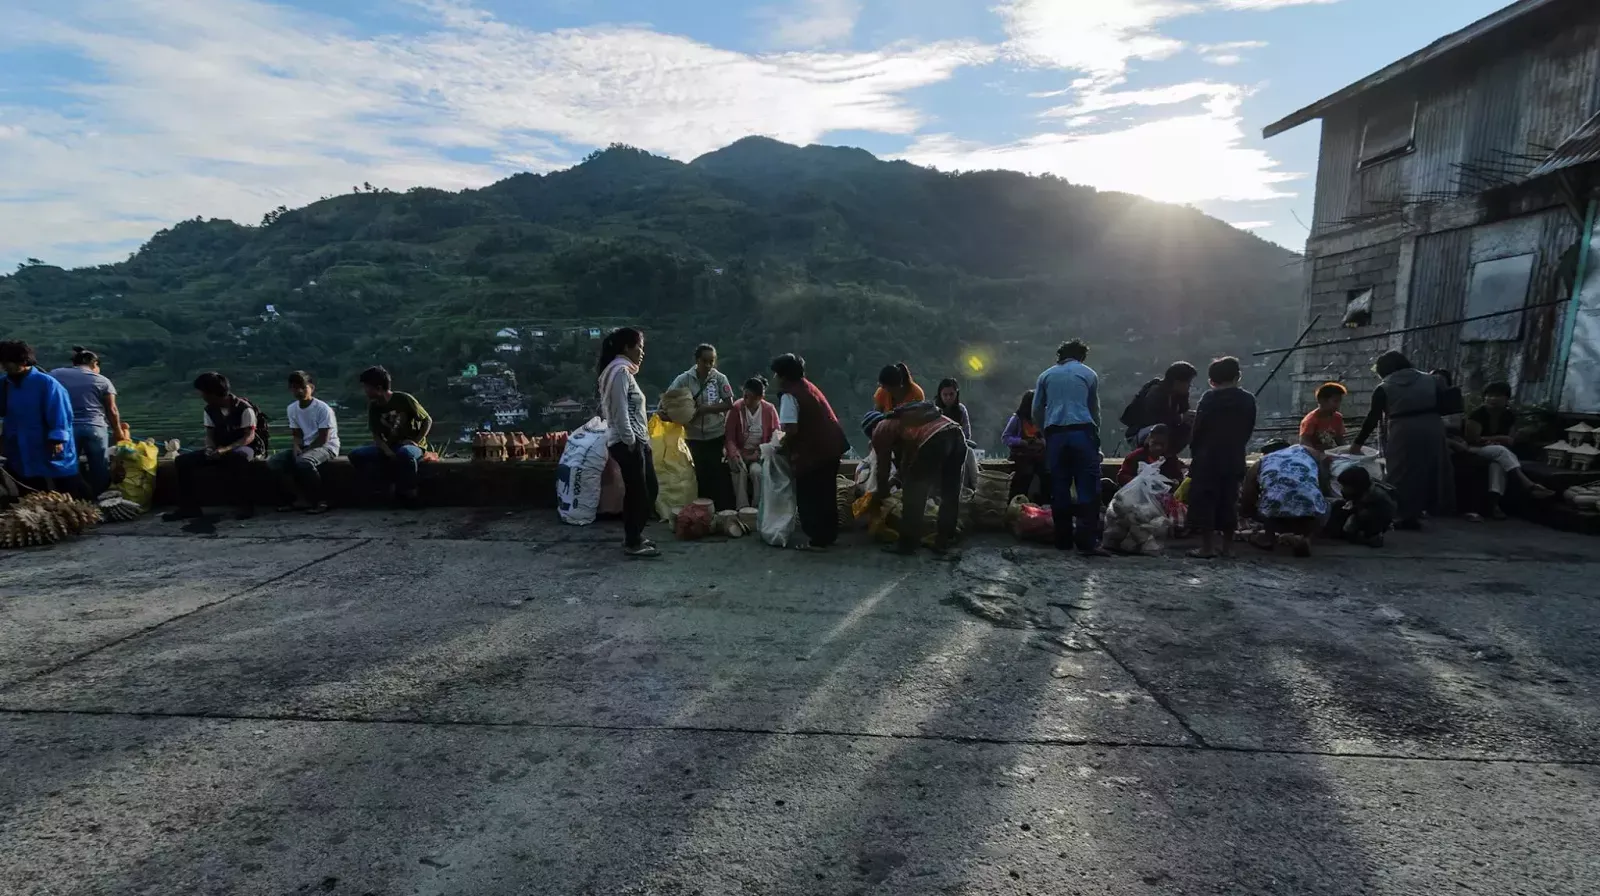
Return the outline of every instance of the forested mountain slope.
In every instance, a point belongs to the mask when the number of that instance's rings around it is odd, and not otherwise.
[[[194,436],[199,413],[186,384],[200,369],[220,369],[269,411],[287,402],[282,374],[299,366],[319,374],[326,396],[357,406],[356,372],[382,362],[454,428],[477,421],[447,380],[468,364],[495,358],[497,343],[523,346],[497,355],[515,370],[539,429],[544,404],[566,396],[589,402],[594,389],[591,331],[631,322],[647,329],[649,356],[641,379],[657,391],[689,364],[694,344],[715,342],[735,383],[782,351],[800,351],[843,415],[865,410],[880,366],[903,358],[929,387],[943,374],[961,376],[984,444],[996,444],[1003,420],[1064,337],[1088,339],[1112,419],[1138,384],[1177,357],[1195,361],[1291,342],[1299,306],[1299,268],[1292,253],[1189,209],[1012,172],[943,173],[845,148],[797,147],[752,137],[686,164],[615,146],[570,169],[545,175],[521,174],[479,190],[358,191],[270,214],[257,226],[196,218],[160,232],[125,262],[74,270],[33,263],[0,280],[0,334],[33,342],[50,367],[75,343],[98,349],[141,436]]]

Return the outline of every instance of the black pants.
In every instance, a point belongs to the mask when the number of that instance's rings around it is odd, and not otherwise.
[[[636,442],[634,446],[617,443],[607,449],[620,468],[625,488],[623,515],[626,547],[631,548],[639,547],[643,540],[643,532],[657,500],[659,487],[653,464],[652,450],[647,442]]]
[[[92,495],[88,486],[80,473],[65,477],[23,477],[17,468],[8,465],[7,469],[10,475],[27,490],[61,492],[79,500],[92,500],[97,496]],[[29,494],[25,489],[22,494]]]
[[[200,508],[195,479],[201,469],[207,467],[219,467],[226,478],[228,487],[235,495],[236,503],[240,508],[252,506],[248,481],[245,475],[255,454],[251,448],[243,446],[213,457],[202,451],[198,451],[179,454],[173,462],[177,479],[180,509],[195,510]]]
[[[940,500],[937,543],[942,548],[956,539],[959,520],[959,505],[967,448],[962,431],[952,429],[934,436],[918,450],[916,458],[903,486],[903,509],[900,527],[900,547],[902,551],[914,551],[921,542],[927,499],[936,489]]]
[[[703,440],[686,440],[694,463],[697,483],[698,497],[712,500],[717,511],[738,509],[733,507],[732,484],[731,476],[725,460],[725,441],[719,438]]]
[[[1201,476],[1192,476],[1189,493],[1188,526],[1197,531],[1216,531],[1231,535],[1238,527],[1238,508],[1243,477],[1228,475],[1202,474]]]
[[[838,537],[837,480],[840,460],[835,459],[803,472],[797,472],[794,477],[796,508],[801,528],[813,547],[828,547],[836,543]]]
[[[1013,455],[1014,468],[1008,498],[1014,498],[1019,495],[1026,496],[1031,503],[1046,505],[1050,504],[1050,476],[1042,456],[1026,456],[1020,457]]]

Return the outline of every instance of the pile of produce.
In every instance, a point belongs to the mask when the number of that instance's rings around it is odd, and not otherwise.
[[[855,518],[854,507],[857,497],[856,483],[851,479],[841,475],[836,478],[836,510],[839,524],[842,529],[848,528],[852,525]]]
[[[1161,475],[1159,463],[1142,464],[1139,474],[1116,493],[1105,515],[1104,544],[1108,549],[1127,553],[1158,554],[1173,522],[1170,513],[1172,481]]]
[[[697,499],[683,507],[677,514],[674,523],[675,536],[683,540],[697,540],[712,534],[715,517],[713,501],[707,499]]]
[[[53,544],[71,536],[80,534],[100,522],[101,516],[95,505],[75,500],[69,496],[56,492],[33,492],[23,497],[19,503],[0,515],[0,547],[17,548]]]
[[[144,508],[137,502],[127,499],[120,490],[113,489],[102,494],[98,497],[96,504],[104,521],[109,522],[121,522],[134,520],[144,512]]]

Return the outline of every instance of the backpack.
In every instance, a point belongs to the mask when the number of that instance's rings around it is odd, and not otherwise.
[[[257,422],[255,428],[254,439],[251,446],[257,459],[263,459],[269,456],[270,448],[270,429],[268,416],[250,399],[236,396],[253,411]]]
[[[1144,410],[1145,401],[1151,389],[1163,381],[1159,377],[1147,382],[1125,408],[1118,420],[1126,427],[1127,434],[1131,436],[1148,424]]]

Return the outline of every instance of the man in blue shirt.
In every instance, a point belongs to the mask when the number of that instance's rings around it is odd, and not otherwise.
[[[1089,350],[1085,343],[1075,339],[1059,346],[1057,364],[1039,375],[1035,390],[1033,420],[1044,431],[1046,442],[1046,462],[1052,479],[1052,500],[1056,547],[1064,551],[1075,547],[1084,555],[1101,556],[1108,554],[1100,545],[1100,411],[1097,373],[1084,363]]]

